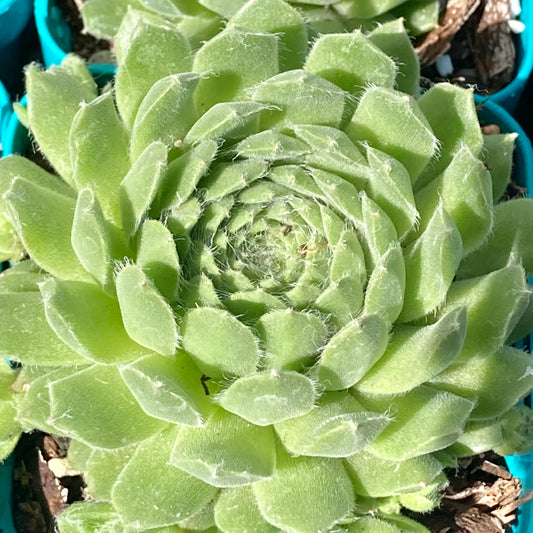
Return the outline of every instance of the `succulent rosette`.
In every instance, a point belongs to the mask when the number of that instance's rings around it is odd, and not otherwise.
[[[515,404],[533,388],[531,356],[508,345],[531,329],[533,304],[525,276],[533,271],[533,252],[528,236],[533,224],[533,202],[522,198],[495,205],[510,178],[514,134],[482,135],[471,92],[443,83],[418,96],[418,68],[410,42],[399,21],[384,25],[365,36],[360,32],[324,35],[308,46],[305,21],[296,9],[282,0],[253,0],[218,34],[195,52],[181,32],[157,16],[129,10],[115,42],[119,67],[114,84],[99,90],[82,62],[72,56],[46,72],[33,65],[27,71],[28,108],[24,120],[58,177],[17,155],[0,160],[1,210],[29,257],[0,275],[0,297],[4,314],[0,326],[0,352],[20,364],[16,371],[3,364],[0,377],[0,456],[9,454],[21,431],[42,430],[71,438],[68,461],[85,474],[90,501],[73,505],[59,516],[60,532],[125,531],[298,532],[427,532],[423,526],[401,514],[402,508],[426,512],[438,504],[446,467],[461,457],[492,449],[521,453],[530,449],[531,410]],[[272,19],[256,16],[267,7]]]

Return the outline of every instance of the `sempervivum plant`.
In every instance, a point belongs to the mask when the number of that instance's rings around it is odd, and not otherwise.
[[[0,457],[9,454],[21,431],[39,429],[70,438],[69,461],[85,474],[89,501],[73,505],[58,517],[61,532],[209,531],[227,533],[428,532],[422,525],[401,515],[401,508],[427,512],[437,504],[446,479],[443,471],[460,457],[492,449],[507,453],[528,451],[532,417],[528,408],[514,405],[533,388],[533,368],[529,355],[508,345],[531,328],[533,304],[525,276],[533,271],[533,249],[528,241],[533,222],[533,202],[522,198],[498,204],[510,175],[513,135],[482,136],[470,92],[444,83],[417,98],[418,72],[409,40],[397,22],[364,35],[359,32],[321,36],[308,51],[306,41],[291,38],[306,26],[296,14],[286,32],[254,28],[254,14],[267,5],[273,18],[298,13],[282,0],[253,0],[240,13],[242,25],[232,24],[193,54],[184,35],[157,17],[130,10],[115,41],[119,66],[116,82],[99,93],[85,66],[73,56],[45,72],[33,65],[27,70],[27,121],[34,138],[60,177],[53,176],[19,155],[0,160],[1,211],[28,257],[0,277],[0,353],[19,364],[15,372],[5,363],[0,372]],[[404,60],[400,69],[384,51],[392,46]]]
[[[188,37],[193,47],[199,46],[202,39],[207,39],[218,33],[227,22],[239,17],[239,12],[249,10],[249,0],[115,0],[111,2],[104,0],[89,0],[83,5],[82,15],[86,31],[99,38],[113,39],[124,16],[129,8],[155,14],[165,18],[173,24]],[[290,0],[288,1],[306,21],[306,30],[312,34],[351,31],[356,28],[372,29],[381,23],[403,18],[411,35],[418,35],[430,31],[438,24],[440,0]],[[273,16],[277,21],[275,31],[283,29],[286,24],[291,24],[292,14],[288,19],[284,19],[275,11],[276,3],[263,3],[257,22],[261,26],[261,20],[268,25],[273,24]]]

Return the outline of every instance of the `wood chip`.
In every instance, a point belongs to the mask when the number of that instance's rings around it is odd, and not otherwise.
[[[439,56],[447,52],[450,48],[453,39],[458,32],[480,5],[482,0],[448,0],[444,11],[440,18],[439,25],[431,31],[423,36],[416,45],[415,49],[422,65],[426,66],[434,63]]]

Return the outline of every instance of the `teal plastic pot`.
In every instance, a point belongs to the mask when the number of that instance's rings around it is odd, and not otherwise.
[[[44,62],[46,67],[56,64],[60,64],[63,59],[68,53],[72,51],[72,38],[71,31],[64,18],[62,13],[55,0],[34,0],[34,13],[37,30],[41,44],[42,51]],[[104,75],[113,75],[116,71],[116,66],[108,64],[94,64],[94,71]]]
[[[0,139],[4,130],[6,126],[12,111],[10,98],[8,93],[5,87],[0,80]]]
[[[512,81],[504,88],[488,97],[492,101],[507,109],[510,113],[514,111],[523,92],[528,79],[532,73],[533,67],[533,2],[530,0],[521,0],[522,11],[520,15],[520,19],[525,25],[524,31],[518,36],[517,43],[516,74]]]
[[[11,94],[14,94],[20,77],[20,73],[22,65],[20,36],[30,20],[32,4],[32,0],[0,0],[0,80]]]

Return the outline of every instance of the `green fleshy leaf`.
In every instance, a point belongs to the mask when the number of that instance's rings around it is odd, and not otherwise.
[[[72,226],[71,241],[72,246],[81,264],[98,282],[105,290],[113,283],[113,258],[118,256],[114,248],[111,233],[99,203],[93,191],[87,188],[80,191],[76,204]]]
[[[304,365],[311,362],[325,343],[327,339],[327,328],[323,321],[316,315],[288,310],[275,310],[262,316],[255,326],[262,341],[265,354],[264,365],[268,368],[291,370],[298,370]]]
[[[179,429],[174,427],[141,443],[128,463],[118,477],[112,491],[112,502],[125,523],[143,530],[172,525],[193,515],[206,506],[216,494],[215,488],[193,477],[169,463],[169,457]],[[146,493],[150,494],[151,505],[147,507],[144,502]],[[142,491],[137,490],[139,486],[145,487]]]
[[[368,173],[368,180],[364,187],[369,197],[380,206],[393,222],[400,240],[416,225],[419,215],[415,203],[409,175],[404,166],[392,157],[369,146],[366,151],[366,155],[371,172]]]
[[[315,42],[306,59],[305,70],[318,75],[334,83],[343,89],[355,95],[359,95],[370,84],[382,87],[393,88],[396,72],[396,68],[393,60],[376,46],[372,41],[360,32],[323,35]]]
[[[463,434],[456,443],[449,447],[446,451],[457,457],[469,457],[487,452],[503,444],[502,425],[501,420],[493,420],[471,422],[466,426]]]
[[[252,100],[280,108],[263,115],[261,124],[263,129],[274,127],[280,129],[297,124],[311,124],[329,126],[338,128],[341,123],[344,113],[347,94],[336,85],[317,75],[303,70],[293,70],[273,76],[252,87],[251,92]]]
[[[130,460],[138,446],[136,442],[135,444],[115,449],[87,448],[91,451],[83,467],[84,473],[84,478],[87,484],[87,489],[91,496],[100,501],[111,501],[113,487],[117,480],[117,478]],[[70,462],[70,446],[69,448],[69,460]]]
[[[159,187],[158,197],[158,204],[159,212],[172,206],[181,206],[190,198],[200,180],[208,170],[211,163],[213,161],[218,148],[217,144],[215,140],[209,139],[201,142],[170,163],[167,171],[162,183]],[[189,136],[192,130],[186,135]]]
[[[341,329],[354,319],[359,313],[362,307],[363,301],[363,288],[359,280],[348,276],[331,283],[318,297],[313,306],[322,313],[328,315],[329,320],[334,323],[337,328]]]
[[[368,281],[365,294],[364,303],[364,310],[365,314],[371,314],[375,313],[379,315],[389,324],[393,324],[398,317],[402,309],[404,301],[405,282],[405,265],[400,245],[398,244],[393,244],[378,261]]]
[[[531,437],[533,422],[533,410],[524,405],[520,404],[512,408],[502,417],[501,424],[501,430],[503,438],[503,444],[493,448],[495,452],[501,455],[508,455],[529,453],[533,448],[533,441]]]
[[[453,362],[461,350],[466,337],[467,325],[467,315],[466,308],[462,307],[451,311],[443,316],[433,325],[421,327],[407,326],[397,326],[384,354],[356,385],[356,389],[364,394],[401,394],[413,389],[427,381],[441,372]]]
[[[393,418],[386,428],[369,446],[368,451],[376,456],[386,459],[402,461],[436,451],[445,448],[457,440],[463,432],[464,427],[475,405],[472,401],[448,392],[436,390],[424,385],[409,392],[403,396],[397,396],[393,398],[379,399],[364,398],[363,404],[373,410],[388,412]]]
[[[112,93],[108,92],[88,103],[82,105],[74,117],[70,131],[69,142],[74,181],[78,189],[91,188],[94,192],[106,217],[115,224],[120,224],[120,215],[118,186],[129,169],[128,152],[129,139],[116,110]]]
[[[209,277],[204,274],[200,274],[185,282],[182,288],[180,295],[179,300],[184,309],[193,309],[199,307],[218,308],[222,307],[222,303],[219,298],[213,283]]]
[[[201,76],[195,73],[181,73],[168,76],[156,82],[149,90],[139,106],[132,129],[130,151],[132,161],[136,160],[148,146],[152,143],[153,139],[158,139],[169,148],[173,146],[181,146],[184,138],[191,126],[195,123],[197,118],[193,103],[193,95]]]
[[[141,103],[154,84],[167,76],[190,71],[192,66],[191,50],[186,38],[178,31],[162,19],[153,15],[149,16],[133,9],[122,19],[122,24],[115,40],[115,45],[119,66],[115,83],[115,89],[118,108],[127,128],[131,130]]]
[[[357,383],[384,353],[388,342],[388,328],[386,323],[378,314],[362,315],[348,324],[332,337],[322,352],[318,367],[318,378],[326,390],[339,390],[347,388]]]
[[[463,244],[463,254],[466,256],[483,244],[492,228],[493,218],[492,204],[493,204],[491,179],[488,171],[480,160],[465,145],[459,148],[451,162],[441,175],[433,180],[416,194],[416,202],[421,216],[419,232],[423,231],[440,203],[442,203],[447,212],[452,218],[460,233]]]
[[[117,294],[125,330],[132,339],[139,344],[164,355],[173,355],[176,349],[178,334],[174,314],[172,309],[150,280],[139,267],[132,265],[127,265],[116,275],[116,282]]]
[[[167,147],[159,141],[154,141],[146,147],[144,151],[134,163],[120,185],[120,200],[122,215],[122,224],[126,233],[130,237],[135,234],[155,197],[164,178],[167,167]]]
[[[226,374],[240,376],[250,374],[255,371],[259,358],[259,350],[255,339],[251,331],[228,312],[223,310],[211,308],[198,308],[190,311],[185,317],[181,326],[182,346],[191,356],[200,369],[211,377],[220,377]]]
[[[49,382],[51,423],[72,436],[90,445],[103,448],[118,448],[141,441],[163,430],[167,424],[146,415],[142,410],[124,383],[117,369],[110,366],[95,365],[64,378]]]
[[[167,357],[153,354],[139,359],[131,364],[119,368],[122,378],[145,412],[150,416],[176,424],[182,424],[192,426],[202,426],[202,416],[200,409],[204,411],[207,407],[201,379],[202,375],[186,355],[181,354],[175,362]]]
[[[253,324],[263,315],[272,310],[276,310],[286,309],[285,305],[281,300],[261,289],[253,290],[238,291],[230,294],[228,299],[224,300],[224,305],[233,315],[238,316],[241,321],[248,324]]]
[[[502,134],[492,134],[483,136],[483,149],[481,153],[481,157],[490,173],[492,180],[492,196],[495,203],[502,197],[511,178],[511,174],[513,165],[513,153],[518,133],[504,133]]]
[[[260,131],[259,122],[260,114],[265,111],[274,108],[272,106],[255,102],[236,102],[223,102],[215,104],[202,115],[195,124],[191,127],[184,140],[184,146],[195,145],[207,141],[218,141],[216,142],[228,141],[246,138]]]
[[[488,354],[500,349],[527,307],[530,294],[527,286],[523,269],[518,265],[512,265],[483,276],[466,280],[457,281],[452,284],[448,293],[442,312],[444,313],[465,305],[467,309],[467,333],[464,345],[459,358],[463,360],[474,354]]]
[[[147,350],[129,338],[123,325],[119,307],[115,299],[107,295],[94,285],[79,282],[63,281],[56,279],[49,279],[39,285],[43,301],[46,318],[55,333],[68,347],[88,360],[106,364],[128,361],[145,354]]]
[[[471,416],[471,420],[486,420],[502,415],[533,389],[533,368],[530,355],[509,346],[505,346],[498,351],[489,355],[482,353],[452,365],[441,374],[432,379],[432,383],[441,388],[477,402]]]
[[[169,463],[216,487],[231,487],[251,484],[271,476],[274,469],[275,460],[274,437],[272,428],[255,426],[239,417],[217,408],[205,421],[204,427],[196,428],[181,425]]]
[[[258,159],[273,162],[297,163],[303,156],[309,152],[309,147],[303,142],[281,133],[274,130],[265,130],[265,131],[252,135],[248,137],[236,145],[232,150],[238,157],[248,159]]]
[[[283,449],[278,449],[276,469],[271,479],[255,483],[252,488],[261,514],[268,522],[282,530],[297,533],[315,533],[319,531],[328,531],[351,511],[354,504],[354,497],[352,485],[342,463],[334,459],[306,457],[290,457]]]
[[[46,71],[41,71],[36,65],[31,65],[26,72],[26,88],[28,95],[28,115],[32,133],[40,148],[57,171],[69,184],[73,184],[72,165],[69,150],[65,149],[69,144],[69,137],[72,124],[81,102],[89,103],[97,97],[96,86],[90,76],[82,80],[71,72],[74,68],[85,69],[82,60],[72,55],[65,58],[62,66],[53,66]]]
[[[337,9],[346,16],[363,19],[368,19],[376,17],[405,2],[405,0],[368,0],[356,2],[349,0],[345,0],[341,2],[336,2],[336,9]],[[311,0],[309,3],[325,4],[330,3],[320,0]]]
[[[291,453],[297,455],[329,457],[348,457],[359,451],[381,433],[391,419],[384,414],[369,412],[347,391],[341,392],[328,392],[318,400],[316,409],[296,418],[276,423],[275,430],[286,449]]]
[[[278,38],[271,34],[238,30],[234,28],[228,28],[203,45],[195,55],[193,66],[195,72],[212,74],[200,81],[195,95],[196,107],[200,115],[219,102],[228,102],[234,100],[238,100],[245,95],[245,90],[255,84],[279,73],[278,48]],[[233,52],[228,55],[228,49]]]
[[[152,281],[160,293],[169,301],[174,301],[178,295],[180,276],[180,267],[179,260],[173,236],[167,228],[160,222],[156,220],[146,220],[143,224],[139,232],[137,253],[137,264]]]
[[[251,487],[247,486],[243,486],[225,490],[221,492],[214,506],[216,526],[224,533],[239,533],[243,531],[252,531],[255,533],[275,533],[280,531],[279,529],[265,521],[258,507]]]
[[[101,502],[88,501],[86,502],[77,502],[66,507],[57,517],[57,522],[61,533],[124,533],[123,526],[119,516],[113,506],[107,503]]]
[[[372,200],[365,194],[365,193],[361,193],[362,217],[363,224],[362,231],[364,235],[364,244],[368,268],[371,272],[376,266],[391,247],[396,243],[398,236],[395,228],[392,222],[385,212]]]
[[[533,271],[533,251],[530,245],[533,228],[533,198],[518,198],[496,205],[494,209],[494,222],[492,231],[487,240],[476,252],[463,260],[458,271],[458,279],[464,279],[489,273],[513,263],[520,262],[529,276]]]
[[[404,19],[398,17],[398,19],[379,25],[370,33],[368,37],[370,41],[386,54],[392,58],[397,65],[398,71],[396,78],[396,88],[401,91],[418,97],[420,81],[420,65],[412,43],[404,27]],[[369,82],[375,83],[373,79]],[[434,0],[429,0],[434,3]]]
[[[393,16],[403,17],[405,25],[411,36],[417,36],[429,32],[438,25],[440,8],[440,4],[439,0],[415,0],[410,2],[406,2],[392,11]]]
[[[447,83],[438,83],[426,92],[419,98],[418,103],[432,129],[439,141],[439,148],[437,156],[417,184],[418,187],[423,186],[435,176],[441,173],[450,163],[461,147],[467,146],[475,156],[480,154],[483,144],[483,138],[477,117],[473,95],[473,90],[467,91],[460,87]]]
[[[245,3],[240,10],[233,15],[228,22],[228,26],[233,26],[279,35],[280,70],[285,71],[300,68],[305,59],[308,45],[308,38],[306,26],[303,17],[298,10],[282,0],[253,0]]]
[[[372,454],[367,450],[363,450],[347,458],[346,463],[357,494],[373,497],[385,497],[414,491],[433,482],[442,471],[443,465],[431,455],[424,455],[403,461],[396,461],[380,458]]]
[[[31,431],[35,429],[61,436],[67,436],[67,432],[58,427],[51,418],[50,391],[48,386],[52,381],[73,375],[83,368],[82,366],[78,367],[69,367],[51,368],[44,366],[25,366],[20,372],[14,385],[14,390],[24,392],[18,397],[17,408],[17,420],[25,431]]]
[[[208,202],[217,201],[238,191],[244,187],[245,188],[251,183],[265,175],[267,170],[267,165],[261,161],[248,160],[229,163],[220,163],[213,168],[211,173],[202,180],[199,186],[206,189],[204,195],[204,200]]]
[[[366,90],[360,99],[357,109],[345,131],[353,141],[367,142],[372,146],[396,158],[408,170],[412,183],[416,181],[437,150],[437,140],[428,121],[416,101],[410,95],[389,89],[377,87],[373,87]],[[390,117],[397,117],[393,122]],[[411,132],[407,136],[406,131]]]
[[[442,204],[439,204],[425,230],[419,238],[404,249],[404,254],[406,278],[404,305],[398,319],[401,322],[408,322],[426,315],[442,303],[447,296],[447,292],[454,278],[462,256],[462,241],[458,230],[453,220],[446,211]]]
[[[117,31],[121,22],[126,14],[129,6],[136,9],[141,7],[139,0],[115,0],[112,4],[104,0],[88,0],[83,6],[81,13],[85,30],[90,34],[98,38],[112,39]]]
[[[31,292],[4,293],[0,295],[0,304],[3,311],[10,319],[0,321],[0,336],[2,340],[0,352],[2,356],[29,365],[51,366],[58,365],[66,366],[86,363],[87,361],[58,338],[48,324],[45,314],[41,294],[35,290]]]
[[[236,14],[246,3],[247,0],[198,0],[198,3],[204,6],[210,10],[220,15],[225,18],[229,18]]]
[[[47,187],[40,186],[22,177],[15,177],[12,182],[10,189],[3,195],[8,211],[8,215],[27,251],[38,265],[51,274],[61,278],[84,281],[93,281],[92,277],[81,265],[71,245],[71,230],[73,222],[76,201],[72,196],[61,194]]]
[[[313,409],[316,393],[313,385],[309,378],[296,372],[271,370],[273,371],[259,373],[237,379],[220,396],[219,403],[224,409],[238,415],[256,425],[263,426],[269,425],[303,415]]]

